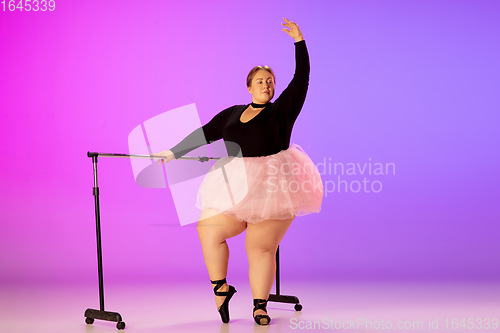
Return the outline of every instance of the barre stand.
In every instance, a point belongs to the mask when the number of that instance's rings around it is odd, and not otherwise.
[[[159,157],[147,155],[122,154],[106,153],[88,152],[87,156],[92,158],[93,166],[94,182],[93,193],[95,201],[96,230],[97,242],[98,275],[99,285],[99,294],[100,306],[99,310],[89,308],[85,312],[85,322],[88,324],[93,324],[95,319],[117,322],[116,329],[123,330],[126,325],[119,313],[105,310],[104,301],[103,271],[102,256],[101,234],[100,219],[99,193],[97,168],[98,157],[110,157],[133,158],[161,159]],[[205,157],[181,157],[181,159],[190,159],[202,161],[202,162],[207,161],[211,158]]]
[[[102,253],[101,234],[100,217],[99,194],[97,167],[98,157],[133,158],[140,158],[153,160],[155,159],[159,160],[163,158],[156,156],[132,154],[103,153],[93,152],[88,152],[87,157],[92,158],[94,181],[93,193],[95,204],[96,228],[97,248],[98,270],[99,292],[100,307],[99,310],[88,308],[84,315],[86,324],[93,324],[96,319],[108,321],[117,322],[116,326],[118,330],[123,330],[126,325],[119,313],[115,312],[106,311],[104,304],[104,291],[103,274]],[[269,301],[285,303],[295,303],[295,310],[300,311],[302,306],[296,296],[280,295],[279,254],[279,245],[276,254],[276,294],[269,295]],[[195,160],[202,162],[219,159],[210,157],[198,157],[184,156],[176,159]],[[227,178],[223,169],[226,182],[228,182]]]
[[[294,309],[297,311],[301,311],[303,307],[302,306],[298,298],[299,297],[287,295],[281,295],[280,292],[280,282],[279,259],[279,245],[278,245],[276,253],[276,294],[270,294],[269,297],[268,301],[283,303],[287,303],[294,304]]]

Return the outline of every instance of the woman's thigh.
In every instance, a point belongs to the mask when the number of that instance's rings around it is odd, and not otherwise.
[[[197,226],[197,229],[200,240],[207,238],[214,240],[221,241],[235,236],[243,232],[247,227],[247,223],[238,221],[238,220],[230,216],[218,213],[218,210],[208,209],[204,209],[201,213]]]
[[[247,223],[246,240],[246,244],[247,252],[254,251],[276,251],[278,246],[294,218],[292,218],[285,220],[268,220],[253,224],[254,223]]]

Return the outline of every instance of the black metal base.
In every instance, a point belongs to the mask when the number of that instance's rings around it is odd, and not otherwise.
[[[84,315],[86,318],[85,322],[88,324],[93,324],[95,318],[96,319],[117,322],[117,326],[116,324],[117,329],[122,330],[125,328],[125,324],[122,320],[122,318],[120,314],[115,312],[111,312],[92,309],[87,309]]]
[[[299,301],[298,297],[294,296],[282,295],[271,294],[269,295],[269,299],[268,301],[284,303],[290,303],[295,304],[294,308],[297,312],[302,310],[302,306]]]

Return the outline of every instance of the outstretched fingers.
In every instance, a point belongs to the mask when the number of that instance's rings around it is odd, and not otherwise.
[[[284,18],[283,20],[286,21],[281,23],[281,24],[286,27],[291,29],[295,23],[288,20],[288,19]],[[289,33],[289,30],[285,29],[283,29],[283,31],[288,31]]]
[[[303,40],[303,37],[301,32],[297,24],[296,23],[291,21],[286,18],[283,18],[284,22],[280,23],[287,28],[282,28],[282,31],[286,32],[289,36],[295,39],[296,41]]]

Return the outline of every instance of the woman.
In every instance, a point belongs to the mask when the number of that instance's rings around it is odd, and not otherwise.
[[[223,138],[228,148],[229,156],[236,156],[226,143],[233,142],[238,144],[244,163],[229,163],[228,157],[220,159],[213,168],[223,165],[228,173],[239,172],[245,176],[236,178],[245,182],[244,186],[232,186],[233,190],[245,191],[243,200],[227,205],[228,200],[219,195],[227,188],[223,177],[218,173],[208,173],[199,189],[197,206],[202,209],[197,228],[205,261],[214,290],[217,307],[224,323],[229,322],[228,304],[236,289],[226,283],[229,252],[226,240],[239,234],[246,230],[246,247],[249,264],[249,278],[254,300],[253,316],[257,324],[266,325],[271,323],[266,308],[276,272],[275,254],[278,246],[295,216],[319,212],[323,194],[321,179],[316,167],[299,146],[290,143],[292,128],[305,100],[309,78],[309,57],[303,36],[297,24],[284,18],[284,31],[295,40],[296,58],[296,71],[293,79],[275,102],[271,103],[275,90],[275,78],[271,68],[258,66],[251,70],[247,78],[247,88],[252,97],[252,104],[234,106],[220,112],[208,123],[195,131],[170,150],[161,152],[153,155],[163,157],[166,162],[179,157],[204,144]]]

